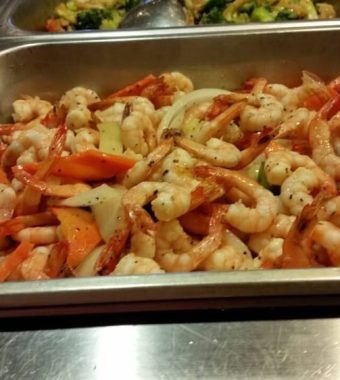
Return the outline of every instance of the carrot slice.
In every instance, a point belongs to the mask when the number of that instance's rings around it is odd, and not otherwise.
[[[2,282],[6,280],[16,269],[25,259],[27,259],[34,245],[28,242],[21,242],[19,246],[15,250],[5,257],[5,258],[0,264],[0,281]]]
[[[87,211],[77,208],[52,208],[52,212],[56,215],[61,224],[60,225],[62,233],[68,245],[68,254],[66,262],[71,268],[77,267],[85,258],[98,244],[101,240],[100,234],[91,214]]]
[[[124,172],[131,168],[135,163],[136,161],[120,156],[105,154],[95,150],[87,150],[89,151],[82,152],[66,157],[60,157],[56,159],[50,173],[57,176],[74,178],[75,179],[86,181],[93,181],[112,178],[117,174]],[[33,163],[31,164],[27,164],[23,166],[24,170],[30,173],[37,171],[40,164]]]

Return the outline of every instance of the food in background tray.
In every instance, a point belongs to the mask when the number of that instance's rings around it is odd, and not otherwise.
[[[187,18],[188,25],[193,24],[209,24],[259,22],[271,22],[275,21],[328,19],[336,17],[336,12],[332,4],[325,1],[300,0],[199,0],[185,0],[182,2]],[[53,15],[46,23],[46,30],[51,32],[81,30],[91,30],[100,29],[105,30],[118,28],[127,11],[142,2],[142,0],[73,0],[59,3],[55,9]]]
[[[300,0],[207,0],[196,1],[194,0],[184,0],[188,15],[188,18],[199,24],[220,24],[226,23],[237,24],[251,22],[267,22],[297,20],[305,20],[328,19],[336,17],[336,12],[334,6],[326,1]]]
[[[72,0],[70,1],[59,3],[55,9],[53,15],[46,23],[46,30],[51,32],[70,31],[76,30],[117,29],[121,21],[124,17],[127,11],[140,2],[137,0]]]
[[[340,177],[340,78],[326,84],[313,74],[303,72],[301,84],[293,88],[271,83],[264,78],[251,78],[240,89],[233,91],[210,88],[195,89],[190,79],[178,71],[157,76],[150,75],[101,99],[93,90],[81,87],[72,88],[53,104],[36,96],[27,96],[13,102],[13,123],[0,125],[1,147],[0,196],[0,280],[29,280],[76,276],[139,274],[174,272],[245,270],[261,268],[282,268],[332,266],[340,266],[340,197],[336,195]]]

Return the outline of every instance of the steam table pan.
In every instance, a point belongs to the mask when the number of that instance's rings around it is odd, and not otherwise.
[[[251,77],[263,76],[274,82],[298,84],[303,69],[313,72],[328,80],[340,74],[340,30],[316,28],[312,30],[263,30],[247,35],[242,31],[226,34],[217,28],[214,33],[174,34],[146,37],[102,39],[95,38],[84,41],[77,39],[39,41],[35,39],[3,39],[0,44],[0,118],[5,122],[11,113],[11,103],[23,94],[36,95],[52,100],[56,99],[65,91],[77,85],[86,86],[104,94],[129,84],[150,73],[159,74],[166,71],[181,71],[192,79],[196,88],[209,87],[235,88]],[[49,314],[81,312],[94,313],[103,311],[156,310],[175,308],[245,307],[267,305],[338,304],[340,292],[340,269],[334,268],[295,270],[262,270],[215,273],[202,272],[137,276],[113,276],[89,278],[74,278],[45,281],[5,283],[0,284],[0,316]]]

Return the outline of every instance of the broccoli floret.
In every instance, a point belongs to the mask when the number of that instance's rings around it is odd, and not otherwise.
[[[90,10],[83,11],[78,13],[76,20],[75,27],[76,30],[93,29],[99,29],[100,26],[104,17],[103,16],[103,10],[101,9],[88,9]]]
[[[256,9],[256,2],[252,0],[246,2],[241,6],[238,8],[237,12],[240,13],[247,13],[249,15],[254,11],[252,10]]]
[[[216,7],[213,8],[208,11],[210,12],[204,13],[202,15],[200,23],[203,24],[218,24],[223,23],[225,22],[222,11]]]
[[[209,0],[204,6],[203,8],[203,12],[206,13],[214,9],[222,10],[220,11],[224,10],[224,9],[228,3],[230,3],[235,0]]]
[[[102,22],[100,26],[100,29],[104,30],[111,29],[117,29],[120,23],[125,15],[125,11],[121,10],[112,10],[110,16],[110,18],[106,18],[102,20]]]
[[[75,25],[75,30],[96,29],[100,29],[103,21],[106,27],[109,21],[113,21],[114,28],[118,27],[117,20],[117,11],[113,9],[99,9],[95,8],[84,11],[78,13]]]
[[[299,18],[292,10],[288,9],[284,9],[277,13],[276,20],[278,21],[295,20],[299,19]]]
[[[274,21],[275,19],[275,18],[271,11],[269,10],[265,7],[258,7],[254,9],[251,15],[251,21],[263,22],[267,22]]]

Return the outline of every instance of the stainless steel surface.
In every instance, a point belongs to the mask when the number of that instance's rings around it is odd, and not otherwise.
[[[182,26],[186,26],[186,18],[182,7],[177,0],[151,0],[151,1],[136,7],[129,11],[120,24],[120,28],[158,28]]]
[[[158,73],[174,70],[182,71],[192,78],[197,87],[218,87],[234,88],[250,77],[264,76],[273,81],[292,83],[299,81],[302,69],[310,70],[328,79],[339,75],[340,57],[338,53],[340,46],[340,31],[318,28],[314,30],[292,29],[275,31],[265,28],[248,36],[243,29],[235,28],[233,34],[225,34],[218,27],[214,33],[208,34],[142,36],[132,39],[126,37],[103,40],[95,38],[86,42],[75,39],[59,40],[49,39],[45,42],[33,43],[39,40],[34,37],[27,39],[2,39],[3,42],[21,45],[0,52],[0,115],[3,121],[10,115],[12,101],[23,94],[37,95],[54,100],[72,86],[81,85],[90,87],[102,93],[106,93],[130,83],[151,72]],[[84,279],[71,279],[43,282],[2,284],[0,288],[0,309],[4,314],[10,309],[56,306],[61,305],[116,304],[123,309],[130,302],[139,303],[157,301],[161,302],[194,299],[217,299],[254,298],[253,303],[260,297],[286,296],[292,302],[296,302],[293,296],[316,295],[325,296],[340,295],[340,269],[327,269],[261,271],[159,275],[140,277],[115,277]]]
[[[323,379],[340,379],[340,318],[332,319],[257,321],[139,325],[39,330],[27,331],[24,323],[16,328],[20,331],[0,332],[0,376],[2,380],[21,380],[70,379],[74,380],[137,379],[182,379],[220,379],[245,380],[250,379],[269,380],[282,379],[298,380]]]

